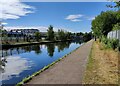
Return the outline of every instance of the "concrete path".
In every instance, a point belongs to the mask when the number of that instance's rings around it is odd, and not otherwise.
[[[91,41],[90,41],[83,45],[78,49],[74,52],[69,55],[65,58],[59,62],[57,63],[56,64],[45,71],[43,72],[39,75],[35,77],[29,82],[26,84],[82,84],[82,79],[84,74],[85,68],[86,70],[86,65],[87,61],[91,48],[93,41],[92,39]]]

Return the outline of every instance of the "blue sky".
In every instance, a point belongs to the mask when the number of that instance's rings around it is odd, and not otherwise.
[[[19,26],[26,27],[44,27],[44,30],[46,26],[46,29],[49,25],[53,25],[55,28],[55,30],[59,29],[63,29],[75,32],[87,32],[91,31],[91,23],[92,19],[103,11],[109,10],[110,9],[106,7],[106,4],[111,4],[108,2],[24,2],[24,4],[25,4],[32,7],[33,8],[31,13],[27,14],[24,16],[20,16],[20,18],[12,19],[8,19],[3,21],[9,24],[6,24],[6,27],[21,27]],[[43,29],[39,28],[40,31],[43,30]]]

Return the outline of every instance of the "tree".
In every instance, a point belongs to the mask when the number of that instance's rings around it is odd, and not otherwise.
[[[62,30],[58,30],[58,40],[65,40],[66,39],[65,35],[65,32]]]
[[[81,32],[78,33],[76,33],[76,36],[83,36],[85,34]]]
[[[41,40],[41,36],[40,32],[36,32],[35,35],[36,42],[37,40],[38,42],[40,38]]]
[[[107,5],[107,7],[112,8],[118,8],[116,9],[120,10],[120,1],[116,2],[118,1],[114,2],[116,4],[114,5]],[[113,1],[114,0],[112,0],[112,1]]]
[[[54,39],[54,35],[53,26],[51,24],[48,28],[47,33],[47,39],[51,41],[55,40]]]
[[[92,39],[92,32],[87,33],[87,32],[83,35],[83,39],[85,43],[86,42]]]
[[[95,18],[92,22],[92,28],[91,28],[93,31],[95,36],[99,37],[99,38],[103,36],[101,35],[107,36],[108,32],[110,32],[112,30],[114,23],[115,25],[118,21],[117,16],[116,18],[117,13],[114,11],[107,11],[105,12],[101,12],[101,14],[96,17]]]
[[[120,23],[118,23],[113,26],[113,30],[120,30]]]
[[[66,34],[66,39],[72,39],[72,34],[73,33],[69,32],[64,33]]]

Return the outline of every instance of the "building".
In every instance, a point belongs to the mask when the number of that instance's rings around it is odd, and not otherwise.
[[[8,34],[8,35],[21,36],[26,36],[24,35],[30,36],[34,36],[35,33],[40,31],[37,29],[13,29],[9,31]]]

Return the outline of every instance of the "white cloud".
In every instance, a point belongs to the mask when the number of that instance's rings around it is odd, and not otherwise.
[[[65,19],[75,22],[81,21],[80,18],[84,16],[80,14],[75,14],[77,15],[68,15]]]
[[[47,32],[48,27],[46,26],[36,26],[30,27],[18,26],[11,26],[9,27],[4,27],[5,30],[9,31],[13,29],[37,29],[41,32]],[[71,29],[62,27],[56,27],[52,28],[55,29],[53,30],[57,32],[59,30],[57,29],[62,29],[66,31],[73,32]]]
[[[94,17],[86,17],[88,21],[89,20],[94,20],[96,18]]]
[[[29,13],[33,13],[34,7],[30,6],[20,2],[19,0],[9,0],[11,1],[5,0],[0,0],[0,19],[17,19],[21,17],[22,16],[24,16],[28,14]]]
[[[70,21],[76,22],[83,21],[79,19],[74,19]]]
[[[48,28],[49,27],[41,26],[37,26],[29,27],[25,26],[27,27],[21,26],[11,26],[7,27],[4,27],[4,30],[5,28],[8,32],[9,31],[13,29],[37,29],[42,32],[46,32]]]

